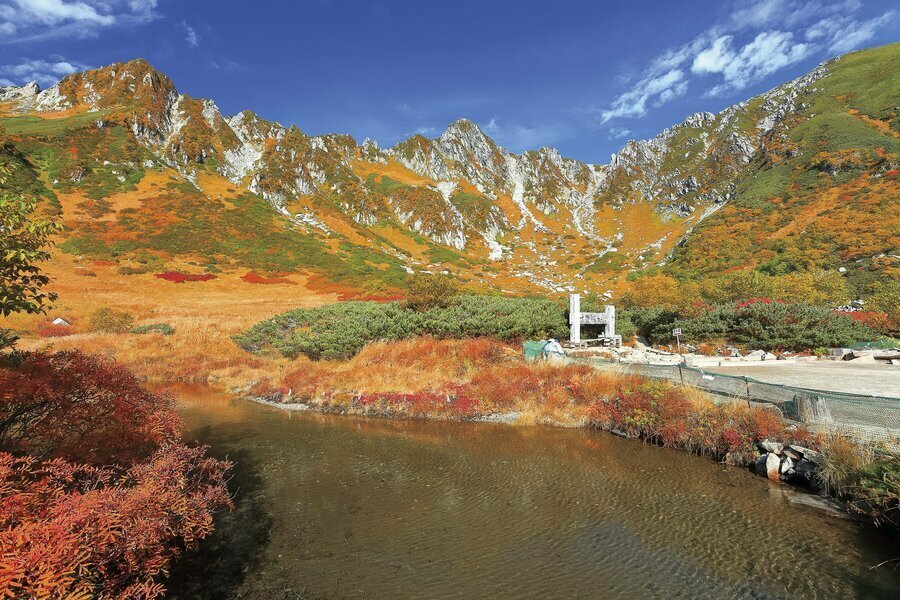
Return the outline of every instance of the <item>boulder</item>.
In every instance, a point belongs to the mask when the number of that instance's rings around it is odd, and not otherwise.
[[[813,475],[818,469],[818,465],[811,461],[804,459],[796,462],[794,467],[795,471],[798,475],[802,475],[808,478]]]
[[[760,442],[760,447],[768,453],[781,454],[784,448],[782,444],[774,440],[766,439]]]
[[[819,470],[819,466],[808,460],[801,460],[795,464],[793,476],[795,478],[799,477],[806,481],[807,484],[815,490],[818,486],[818,481],[817,474]]]
[[[788,446],[788,447],[784,449],[783,454],[791,459],[796,462],[803,458],[803,454],[796,450],[794,450],[792,446]]]
[[[819,466],[824,466],[826,460],[824,455],[820,452],[801,446],[793,444],[787,447],[792,451],[799,452],[802,456],[802,458]]]
[[[794,468],[795,464],[793,460],[789,457],[784,457],[781,463],[780,468],[780,475],[788,475],[793,473]]]
[[[852,362],[855,364],[874,364],[877,362],[876,358],[872,355],[863,355],[852,359],[851,363]]]
[[[773,360],[777,360],[778,358],[777,356],[771,353],[767,352],[763,356],[762,360],[768,361]]]
[[[755,467],[755,472],[759,475],[765,476],[766,472],[767,454],[763,454],[756,460]]]
[[[766,353],[762,350],[755,350],[745,355],[741,360],[750,361],[759,361],[764,360]]]
[[[781,459],[776,453],[768,453],[766,456],[765,469],[767,478],[772,481],[780,482],[780,473]]]
[[[795,395],[796,408],[801,421],[805,423],[829,423],[834,421],[829,406],[825,396],[815,394],[811,392],[806,394],[799,393]]]

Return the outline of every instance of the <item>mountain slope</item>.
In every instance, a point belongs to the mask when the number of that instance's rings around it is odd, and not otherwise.
[[[400,281],[403,269],[447,270],[464,279],[511,291],[538,288],[602,291],[613,288],[631,270],[660,265],[680,278],[750,266],[774,274],[809,268],[849,268],[862,283],[897,275],[898,124],[900,43],[833,59],[800,78],[716,115],[699,112],[650,140],[630,142],[605,165],[590,165],[562,157],[551,147],[516,155],[500,147],[471,121],[460,119],[434,140],[417,135],[385,150],[368,139],[360,145],[348,135],[309,136],[295,126],[285,127],[247,111],[225,118],[214,102],[181,95],[170,80],[141,59],[74,75],[43,92],[35,85],[0,89],[0,125],[4,130],[4,160],[15,167],[7,185],[45,196],[59,207],[70,232],[64,249],[91,257],[120,261],[125,271],[156,268],[179,259],[207,268],[316,269],[335,279]]]

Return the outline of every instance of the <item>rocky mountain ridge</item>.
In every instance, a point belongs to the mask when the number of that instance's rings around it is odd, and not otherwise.
[[[605,271],[627,270],[666,263],[677,244],[686,245],[694,229],[740,195],[742,186],[757,171],[813,152],[795,139],[795,132],[818,115],[809,107],[824,94],[821,84],[844,59],[826,61],[808,74],[716,114],[699,112],[648,140],[627,142],[607,165],[593,165],[562,157],[549,146],[517,155],[500,146],[473,122],[460,118],[434,139],[416,135],[384,150],[370,139],[358,144],[351,136],[340,134],[309,136],[298,128],[266,120],[249,111],[225,117],[212,100],[196,99],[178,92],[171,80],[141,59],[72,75],[43,91],[34,83],[15,88],[0,88],[0,115],[57,115],[92,118],[96,127],[123,127],[149,154],[142,168],[171,168],[196,184],[202,173],[215,173],[261,197],[301,228],[316,236],[356,235],[387,224],[467,256],[500,262],[513,275],[554,289]],[[389,243],[378,248],[400,259],[410,268],[440,266],[443,261],[412,256]],[[562,263],[573,268],[557,278]]]
[[[515,226],[539,225],[531,216],[532,209],[548,215],[564,207],[589,211],[593,203],[645,200],[678,213],[691,212],[697,203],[727,201],[736,167],[714,177],[696,167],[724,161],[739,166],[747,164],[757,152],[764,136],[795,108],[794,102],[827,73],[827,64],[762,96],[755,131],[744,131],[735,123],[749,103],[732,106],[718,115],[697,113],[649,140],[630,141],[604,165],[593,165],[562,157],[556,149],[547,147],[517,155],[498,145],[473,122],[461,117],[434,140],[416,135],[384,151],[371,139],[359,146],[351,136],[333,134],[310,137],[295,127],[264,120],[248,110],[226,118],[212,99],[197,99],[178,93],[172,81],[141,59],[72,75],[44,91],[34,82],[18,88],[0,88],[0,102],[12,102],[14,111],[33,112],[69,111],[80,107],[90,112],[132,106],[125,118],[135,137],[185,171],[214,160],[218,171],[236,183],[250,176],[250,188],[281,208],[288,197],[312,194],[334,176],[334,171],[349,171],[353,160],[383,163],[392,158],[413,172],[436,182],[467,181],[488,198],[500,193],[511,196],[524,215]],[[664,168],[676,153],[693,162],[686,168]],[[279,181],[272,181],[272,163],[280,164],[286,171]],[[686,130],[696,134],[686,146],[682,139]],[[590,234],[589,219],[579,219]],[[703,195],[694,193],[710,187]]]

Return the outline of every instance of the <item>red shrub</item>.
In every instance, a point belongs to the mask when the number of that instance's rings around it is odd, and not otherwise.
[[[487,405],[492,405],[502,409],[510,408],[525,398],[537,396],[541,391],[541,382],[534,369],[530,368],[524,364],[513,364],[494,367],[476,373],[469,385],[472,394]]]
[[[473,365],[479,365],[487,363],[494,363],[499,362],[503,355],[504,350],[504,346],[495,340],[487,338],[462,339],[456,347],[456,352],[458,358]]]
[[[770,304],[774,303],[779,304],[784,304],[785,302],[781,300],[774,300],[769,298],[761,297],[756,298],[751,298],[737,303],[735,308],[739,309],[744,308],[751,305],[759,303],[766,304]]]
[[[98,464],[113,462],[128,463],[146,456],[162,443],[176,439],[180,422],[172,407],[171,399],[144,390],[131,372],[111,359],[87,355],[77,351],[66,351],[54,354],[28,353],[19,365],[0,364],[0,451],[31,454],[38,457],[65,456],[70,459]]]
[[[111,360],[71,351],[53,354],[27,353],[19,360],[6,357],[0,361],[0,597],[55,598],[157,598],[165,591],[159,580],[166,573],[170,560],[184,548],[192,548],[212,531],[212,512],[231,504],[224,478],[231,465],[205,456],[206,449],[179,444],[179,423],[170,399],[144,391],[131,373]]]
[[[737,430],[732,427],[728,427],[722,434],[722,438],[725,444],[730,448],[734,448],[740,446],[744,443],[744,437]]]
[[[155,274],[155,277],[176,283],[207,281],[217,278],[214,274],[207,273],[201,274],[188,274],[174,271],[172,272],[168,272]]]
[[[840,314],[846,315],[855,321],[867,326],[875,331],[885,334],[890,334],[896,327],[896,325],[887,313],[871,311],[854,311],[850,312],[836,311]]]
[[[477,399],[471,396],[464,386],[454,385],[446,385],[440,391],[422,390],[411,392],[395,392],[363,393],[358,396],[357,401],[361,406],[379,406],[384,409],[407,412],[412,415],[431,415],[445,413],[450,413],[459,416],[467,416],[473,413],[478,405]]]
[[[76,333],[71,326],[59,325],[54,324],[51,322],[44,322],[37,326],[37,333],[39,337],[51,338],[54,337],[62,337]]]
[[[785,433],[785,424],[782,418],[775,410],[757,407],[752,410],[753,424],[754,429],[753,434],[756,439],[777,438],[782,438]]]
[[[269,277],[261,276],[253,271],[249,271],[240,278],[247,283],[260,284],[286,284],[295,285],[297,284],[293,281],[284,277],[276,277],[278,276]]]
[[[223,481],[230,464],[204,457],[205,448],[191,448],[175,444],[159,450],[150,459],[127,470],[83,466],[60,459],[47,462],[0,453],[0,594],[18,597],[84,597],[155,598],[163,596],[164,588],[158,580],[182,547],[190,549],[212,532],[212,512],[232,504]]]

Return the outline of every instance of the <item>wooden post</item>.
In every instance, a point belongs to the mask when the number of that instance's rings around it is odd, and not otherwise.
[[[580,294],[570,294],[569,298],[570,302],[570,306],[569,310],[570,314],[569,318],[570,326],[570,342],[573,344],[579,344],[581,340],[580,335],[581,316],[580,305]]]

